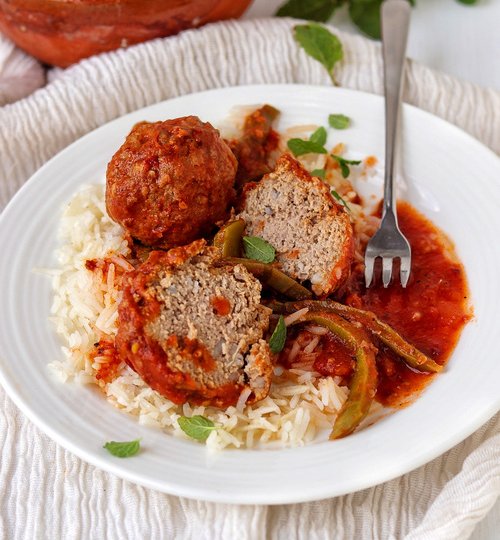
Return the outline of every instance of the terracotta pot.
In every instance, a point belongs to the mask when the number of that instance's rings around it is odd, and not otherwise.
[[[65,67],[85,57],[159,37],[167,36],[188,28],[196,27],[213,21],[231,18],[240,16],[252,0],[0,0],[0,30],[26,52],[49,64]]]

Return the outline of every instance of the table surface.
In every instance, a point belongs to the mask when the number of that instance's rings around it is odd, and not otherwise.
[[[430,67],[482,86],[500,90],[500,0],[479,0],[478,4],[473,6],[464,5],[455,0],[416,0],[416,5],[413,10],[408,45],[408,56]],[[487,516],[475,529],[469,540],[498,540],[500,536],[500,498]],[[255,0],[243,18],[265,17],[273,15],[284,0]],[[330,21],[340,29],[361,34],[350,20],[346,9],[342,8],[335,13]]]
[[[500,90],[500,0],[478,0],[478,4],[471,6],[462,4],[456,0],[416,0],[416,5],[412,12],[412,18],[408,46],[408,56],[430,67],[483,86]],[[255,0],[244,16],[246,18],[272,16],[285,0]],[[360,33],[350,20],[346,8],[338,9],[330,21],[341,29]]]

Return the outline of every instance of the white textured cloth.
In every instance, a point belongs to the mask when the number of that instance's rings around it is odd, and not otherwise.
[[[191,538],[196,539],[303,538],[443,540],[468,538],[477,522],[484,517],[500,493],[500,415],[496,416],[469,438],[434,461],[406,475],[382,485],[347,496],[311,503],[270,507],[223,505],[183,499],[139,487],[88,465],[56,445],[26,419],[0,389],[0,489],[0,538],[12,539],[43,538],[58,539]],[[127,112],[175,96],[216,87],[254,83],[297,83],[330,84],[322,67],[298,49],[292,38],[292,20],[268,19],[242,22],[221,23],[90,59],[63,72],[56,80],[23,101],[0,108],[0,209],[39,166],[75,139],[108,121]],[[500,153],[500,94],[492,90],[485,90],[408,62],[405,100],[456,124]],[[360,37],[339,33],[346,56],[336,75],[341,86],[377,93],[382,91],[380,48],[377,44]]]
[[[0,33],[0,106],[14,102],[29,95],[37,89],[43,86],[46,80],[45,71],[42,65],[34,58],[19,49],[11,41]]]

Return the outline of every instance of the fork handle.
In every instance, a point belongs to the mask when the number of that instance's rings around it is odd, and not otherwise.
[[[385,114],[386,124],[385,149],[385,168],[384,191],[383,216],[387,213],[393,213],[397,223],[396,215],[394,211],[395,203],[395,195],[393,187],[395,152],[398,133],[398,120],[401,101],[402,87],[407,39],[409,26],[411,6],[407,0],[385,0],[381,7],[381,20],[382,46],[384,70]]]

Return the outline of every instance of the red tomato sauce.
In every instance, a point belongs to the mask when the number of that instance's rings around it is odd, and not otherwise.
[[[114,341],[107,339],[101,339],[100,341],[94,344],[94,349],[89,355],[91,360],[97,357],[104,357],[107,361],[98,364],[96,375],[96,379],[108,383],[113,381],[118,375],[123,364],[118,354],[114,345]]]
[[[212,298],[211,299],[211,303],[215,314],[222,316],[227,316],[231,311],[231,305],[229,301],[225,297],[221,296],[217,296]]]
[[[400,228],[410,242],[412,249],[412,266],[410,279],[406,289],[393,282],[386,290],[382,284],[380,274],[375,276],[375,285],[366,290],[362,268],[355,270],[347,285],[345,293],[341,301],[352,306],[374,312],[381,320],[389,324],[407,340],[438,363],[444,365],[450,356],[465,325],[471,318],[467,283],[464,268],[455,255],[453,245],[441,231],[409,204],[403,202],[398,204],[398,213]],[[377,340],[377,363],[379,378],[376,399],[384,405],[396,407],[405,405],[421,391],[435,375],[418,372],[409,367],[394,353]],[[351,354],[338,339],[328,335],[322,338],[314,364],[314,369],[323,375],[340,376],[344,384],[348,383],[354,368],[354,361]],[[286,347],[283,357],[291,350]]]
[[[376,276],[376,285],[366,289],[363,284],[363,276],[359,273],[353,276],[348,292],[344,299],[345,303],[372,311],[381,319],[389,324],[406,339],[441,365],[445,364],[458,341],[461,331],[471,317],[465,271],[455,254],[453,246],[444,233],[406,202],[401,202],[397,205],[400,228],[410,242],[412,249],[412,266],[410,279],[406,289],[394,283],[386,289],[382,286],[380,276]],[[377,360],[379,370],[378,401],[386,405],[396,406],[404,404],[411,396],[423,389],[433,376],[417,372],[407,366],[393,353],[380,344]]]
[[[355,367],[355,361],[353,356],[346,348],[339,339],[332,334],[326,334],[321,341],[321,349],[317,357],[314,362],[313,369],[322,375],[326,376],[331,375],[341,377],[346,384],[352,374]]]

